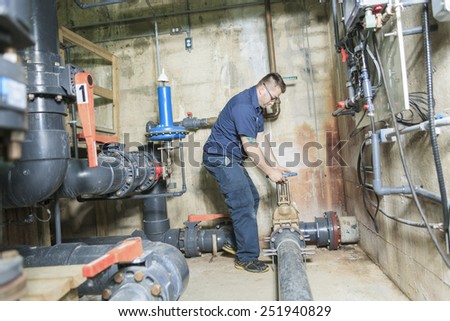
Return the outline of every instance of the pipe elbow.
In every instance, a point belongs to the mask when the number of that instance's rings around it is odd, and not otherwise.
[[[18,162],[11,168],[0,173],[0,180],[1,184],[4,188],[2,192],[3,196],[3,207],[8,208],[29,207],[33,206],[37,203],[45,200],[55,193],[62,183],[67,169],[67,159],[50,159],[48,160],[35,160]]]

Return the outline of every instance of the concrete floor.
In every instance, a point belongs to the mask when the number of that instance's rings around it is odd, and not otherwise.
[[[326,249],[316,249],[316,253],[312,255],[306,264],[308,277],[313,297],[317,301],[354,301],[359,300],[370,301],[393,300],[391,301],[409,300],[367,256],[357,245],[347,245],[336,251],[330,251]],[[187,288],[181,297],[179,301],[277,301],[277,273],[272,263],[270,272],[259,274],[251,273],[235,269],[233,263],[235,257],[221,251],[215,258],[210,253],[200,257],[187,259],[190,270],[190,279]],[[267,263],[271,263],[270,258],[261,258]]]

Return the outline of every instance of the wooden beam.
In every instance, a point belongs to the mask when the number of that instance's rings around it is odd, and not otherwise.
[[[113,102],[113,126],[118,136],[120,141],[121,134],[120,129],[120,106],[119,83],[119,71],[118,58],[117,56],[113,56],[112,61],[112,80]]]
[[[113,91],[109,89],[95,85],[94,86],[94,94],[98,96],[112,100],[114,99]]]
[[[103,58],[108,61],[112,61],[114,56],[114,55],[90,41],[86,39],[75,33],[63,26],[60,27],[62,38],[87,50]]]

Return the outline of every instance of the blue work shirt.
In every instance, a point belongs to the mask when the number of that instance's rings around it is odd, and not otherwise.
[[[217,120],[213,126],[209,137],[203,148],[204,152],[211,155],[226,156],[237,161],[241,161],[247,157],[242,145],[240,135],[256,138],[257,134],[264,131],[263,112],[259,104],[257,96],[256,85],[241,92],[230,99],[219,115]]]

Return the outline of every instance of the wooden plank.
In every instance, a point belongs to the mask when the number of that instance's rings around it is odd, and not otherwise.
[[[117,135],[120,137],[121,134],[120,129],[120,111],[119,78],[119,69],[118,58],[115,56],[113,56],[112,63],[112,80],[113,102],[113,126],[115,130]]]
[[[42,300],[49,301],[58,300],[65,297],[67,298],[73,296],[73,292],[71,295],[67,296],[72,291],[82,284],[86,279],[82,274],[82,269],[83,265],[70,265],[68,266],[58,266],[44,267],[28,268],[24,269],[27,280],[28,293],[20,300]]]
[[[110,53],[104,49],[98,46],[92,42],[86,39],[75,33],[63,26],[60,27],[60,28],[63,39],[67,40],[72,43],[77,45],[97,55],[108,61],[112,61],[114,56],[114,55]]]
[[[28,280],[49,279],[68,278],[72,279],[70,285],[73,287],[77,287],[87,279],[82,275],[82,267],[85,265],[79,265],[55,266],[42,267],[26,268],[25,271]]]
[[[27,282],[28,291],[27,295],[21,298],[22,301],[54,301],[58,300],[67,294],[71,289],[69,284],[71,280],[67,279],[43,280],[36,280]]]
[[[105,88],[100,86],[94,85],[94,94],[98,96],[112,100],[114,99],[114,95],[112,90]]]

